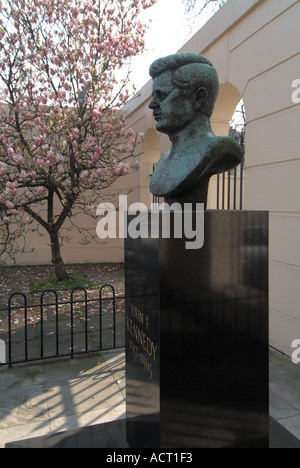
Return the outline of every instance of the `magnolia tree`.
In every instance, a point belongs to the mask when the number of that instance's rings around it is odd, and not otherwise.
[[[54,267],[58,280],[66,279],[68,275],[61,254],[62,228],[67,220],[73,221],[74,214],[80,211],[88,213],[106,189],[112,186],[120,176],[127,174],[139,164],[131,163],[137,155],[136,147],[144,136],[126,128],[125,119],[119,111],[127,101],[130,94],[127,89],[128,73],[124,73],[124,65],[128,65],[129,59],[143,51],[145,27],[139,20],[139,10],[149,8],[157,0],[0,0],[0,75],[2,90],[2,97],[0,105],[0,188],[1,256],[4,261],[27,248],[23,242],[29,230],[40,229],[49,235]],[[83,238],[87,239],[84,229],[80,228]]]

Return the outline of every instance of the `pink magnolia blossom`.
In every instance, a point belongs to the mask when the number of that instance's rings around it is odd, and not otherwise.
[[[87,172],[89,171],[85,170],[81,173],[81,176],[80,174],[81,179],[86,179],[87,178],[89,173]]]
[[[109,123],[106,123],[105,127],[108,132],[111,132],[113,129],[113,125]]]
[[[6,205],[8,209],[13,209],[15,206],[12,202],[8,201],[7,200]]]
[[[120,163],[114,162],[112,172],[115,176],[128,175],[130,172],[130,164],[128,161],[127,163],[121,162]]]
[[[98,155],[101,155],[103,153],[103,149],[99,146],[95,146],[95,150]]]
[[[47,159],[49,161],[51,161],[54,157],[54,153],[51,149],[47,154],[46,160]]]
[[[24,160],[24,157],[21,155],[20,155],[16,157],[16,162],[17,160],[18,164],[22,164]]]
[[[7,182],[6,185],[6,193],[9,194],[15,195],[17,192],[18,182],[13,182],[15,183],[9,182]]]
[[[135,131],[131,128],[130,127],[127,131],[127,135],[131,137],[134,136],[135,136]]]

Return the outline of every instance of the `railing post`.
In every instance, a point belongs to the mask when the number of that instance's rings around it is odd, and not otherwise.
[[[40,342],[41,346],[41,358],[45,357],[44,356],[44,307],[48,304],[44,304],[44,296],[49,293],[54,294],[55,298],[56,314],[56,353],[57,357],[59,354],[58,333],[59,333],[58,324],[58,295],[56,291],[54,290],[47,290],[42,293],[40,301],[40,307],[41,315],[40,313],[41,321],[40,329],[41,331],[41,338]]]
[[[220,174],[217,174],[217,210],[219,210],[220,204],[220,199],[219,201],[220,193]]]
[[[237,169],[235,166],[234,171],[234,198],[233,209],[236,210],[236,205],[237,195],[236,190],[237,192]]]
[[[11,367],[12,361],[12,330],[11,326],[12,304],[12,299],[16,296],[20,296],[24,299],[24,303],[23,307],[17,307],[16,309],[24,308],[24,329],[25,349],[24,347],[25,355],[25,361],[29,360],[28,359],[28,343],[27,322],[27,298],[25,294],[16,292],[9,297],[8,306],[8,329],[9,351],[9,367]]]
[[[108,284],[104,284],[100,289],[99,293],[100,311],[100,349],[102,349],[102,311],[103,313],[102,302],[103,298],[102,297],[102,292],[104,288],[110,288],[112,291],[113,297],[112,295],[113,305],[113,346],[115,349],[116,345],[116,301],[115,290],[113,286]]]
[[[222,176],[222,210],[226,209],[225,208],[225,183],[226,179],[225,177],[225,173],[223,173]]]
[[[85,297],[84,301],[85,307],[85,349],[87,352],[89,347],[88,342],[88,314],[87,297],[87,293],[86,289],[81,287],[77,287],[72,290],[71,295],[71,358],[75,357],[74,356],[74,302],[77,303],[75,302],[73,296],[75,292],[79,291],[83,291]]]
[[[240,166],[240,210],[244,209],[243,208],[243,173],[244,161],[243,161]]]
[[[73,331],[74,327],[73,316],[73,292],[75,291],[72,291],[71,298],[71,308],[70,312],[71,316],[70,315],[71,323],[71,359],[73,359],[74,355],[73,356],[74,348],[74,342]]]
[[[228,171],[228,183],[227,198],[228,198],[227,201],[227,206],[228,210],[230,210],[231,196],[231,171]]]
[[[12,296],[10,296],[8,304],[8,343],[9,347],[8,356],[9,364],[9,368],[12,368],[12,344],[11,339],[12,335],[11,324],[11,302]]]

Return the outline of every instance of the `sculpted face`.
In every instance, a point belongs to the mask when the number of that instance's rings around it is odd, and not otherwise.
[[[172,79],[173,75],[171,71],[166,71],[154,79],[153,86],[152,99],[148,107],[153,110],[154,119],[157,121],[156,129],[162,133],[171,134],[188,125],[193,121],[197,113],[194,107],[192,97],[185,97],[182,89],[180,89],[173,84]]]

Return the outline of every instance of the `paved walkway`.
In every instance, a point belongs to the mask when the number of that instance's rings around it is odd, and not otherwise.
[[[65,431],[125,418],[126,411],[125,402],[125,358],[124,349],[121,349],[73,359],[64,359],[27,365],[17,366],[10,370],[5,367],[0,368],[0,448],[4,447],[6,443],[15,441],[43,436],[47,434]],[[270,415],[300,440],[300,366],[292,364],[292,360],[273,350],[270,350]]]
[[[300,365],[293,364],[291,359],[274,350],[270,350],[270,415],[276,420],[295,437],[300,440]]]
[[[5,444],[9,442],[42,436],[50,433],[65,431],[124,418],[126,414],[125,399],[125,358],[124,349],[69,359],[63,359],[16,366],[9,370],[5,367],[0,367],[0,448],[4,448]]]

